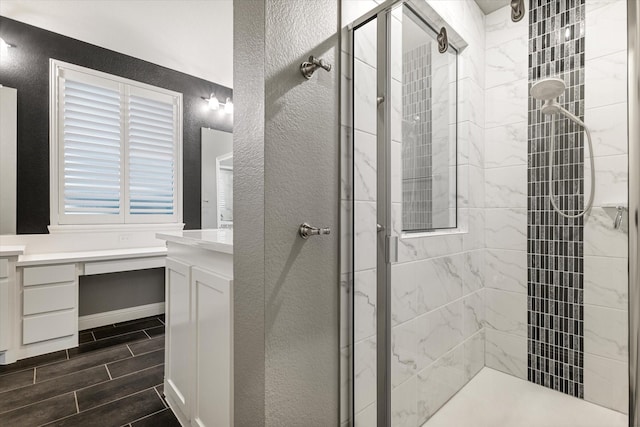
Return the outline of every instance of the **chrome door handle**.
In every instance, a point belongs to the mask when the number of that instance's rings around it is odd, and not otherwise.
[[[307,239],[311,236],[320,235],[326,235],[330,234],[331,229],[327,227],[323,228],[314,227],[306,223],[302,223],[299,228],[299,234],[303,239]]]

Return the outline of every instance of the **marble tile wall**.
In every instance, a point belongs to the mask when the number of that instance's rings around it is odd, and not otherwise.
[[[473,0],[458,2],[428,1],[430,5],[457,30],[470,45],[459,57],[458,115],[458,182],[459,229],[454,233],[400,239],[399,262],[392,266],[392,425],[420,426],[484,366],[484,181],[483,156],[484,16]],[[353,138],[354,150],[344,147],[343,159],[355,158],[353,171],[343,168],[345,178],[353,173],[353,180],[343,179],[343,216],[346,220],[354,214],[354,272],[349,271],[350,258],[345,255],[343,271],[344,319],[349,319],[348,305],[353,297],[354,311],[353,325],[343,322],[343,360],[348,360],[350,331],[353,326],[355,370],[343,369],[343,395],[347,394],[349,379],[353,378],[355,385],[355,425],[370,426],[375,418],[375,325],[376,305],[375,262],[375,115],[370,107],[375,105],[375,31],[363,28],[355,41],[356,62],[352,70],[343,63],[343,86],[355,75],[356,87],[353,95],[355,108],[354,129],[350,129],[351,118],[343,116],[343,135]],[[402,105],[394,103],[392,122],[392,212],[393,233],[402,236],[402,134],[400,130]],[[343,4],[343,19],[345,24],[366,12],[365,2],[345,0]],[[401,86],[401,59],[394,57],[392,48],[392,88]],[[343,228],[343,240],[347,240],[352,230]],[[391,26],[399,26],[399,15],[395,14]],[[342,252],[352,253],[346,242]],[[351,196],[355,212],[349,212]],[[345,410],[342,421],[347,422],[348,414]],[[402,52],[396,44],[395,52]],[[392,96],[396,102],[402,97]]]
[[[627,236],[625,230],[613,230],[611,217],[603,207],[612,204],[626,204],[627,179],[626,66],[626,2],[619,0],[590,0],[586,2],[585,27],[585,121],[591,128],[595,146],[596,176],[596,204],[584,223],[584,399],[625,413],[627,403],[627,312]],[[517,326],[523,321],[521,312],[503,309],[506,302],[526,308],[527,279],[526,236],[526,187],[515,181],[526,182],[527,154],[527,50],[528,26],[510,22],[508,6],[486,16],[486,52],[485,101],[487,106],[485,140],[486,261],[485,265],[486,305],[486,365],[523,378],[527,375],[527,337]],[[588,194],[590,182],[586,179],[584,192]]]
[[[626,2],[619,0],[587,0],[586,4],[585,53],[585,121],[592,130],[595,155],[596,187],[594,207],[584,224],[584,304],[585,328],[584,369],[585,399],[625,413],[628,409],[628,347],[627,334],[628,330],[627,287],[628,238],[626,224],[619,230],[613,230],[611,215],[603,208],[612,204],[628,206],[628,147],[626,111],[627,107],[626,66]],[[590,181],[585,179],[585,195],[589,190]],[[589,169],[585,167],[585,177],[589,176]],[[585,166],[590,164],[585,158]]]
[[[483,198],[477,194],[484,194],[483,158],[484,154],[483,133],[484,40],[484,16],[474,1],[447,2],[427,1],[470,45],[459,54],[458,117],[458,214],[459,220],[457,232],[432,235],[401,237],[399,241],[399,260],[392,267],[392,426],[420,426],[426,421],[477,373],[484,365],[484,232]],[[402,236],[401,199],[392,186],[392,221],[395,235]],[[447,156],[456,160],[456,156],[434,148],[434,155]],[[392,176],[399,173],[400,163],[392,162]],[[449,181],[444,181],[441,187],[447,193]],[[437,164],[448,166],[452,162],[446,159]]]
[[[486,253],[485,257],[486,315],[486,335],[485,358],[486,366],[526,379],[527,375],[527,230],[527,106],[528,36],[527,17],[518,23],[511,22],[509,6],[486,16],[486,43],[485,104],[487,108],[485,127],[485,177]]]
[[[459,215],[464,233],[402,239],[399,245],[399,262],[393,266],[393,425],[420,425],[485,365],[525,379],[527,375],[527,185],[528,25],[510,22],[508,6],[484,17],[472,0],[458,1],[428,1],[431,6],[471,43],[460,55],[460,79],[458,145]],[[593,132],[597,178],[596,205],[584,222],[584,399],[622,412],[626,411],[627,391],[627,289],[627,231],[613,230],[612,219],[605,208],[609,204],[626,203],[627,170],[626,75],[626,2],[622,0],[587,0],[585,18],[585,120]],[[348,396],[349,381],[355,377],[356,426],[375,425],[375,401],[375,186],[365,185],[375,179],[375,115],[367,114],[355,118],[355,131],[347,108],[343,108],[343,187],[342,266],[343,312],[342,355],[344,362],[341,396]],[[342,88],[357,72],[371,84],[375,84],[375,61],[363,50],[353,70],[342,52]],[[401,234],[401,167],[392,169],[393,233]],[[373,1],[343,0],[343,21],[345,25],[376,5]],[[357,273],[351,272],[351,206],[355,206],[356,239],[362,250],[355,251]],[[392,164],[400,165],[401,139],[396,131],[392,144]],[[351,372],[348,365],[352,327],[355,334],[355,370]],[[354,93],[358,102],[375,103],[375,93],[365,90]],[[353,325],[350,320],[351,297],[357,309]],[[348,418],[347,401],[341,417],[346,426]],[[361,142],[352,151],[350,143],[352,137]],[[350,93],[343,93],[343,105],[348,105]],[[350,170],[355,155],[357,171]],[[348,179],[353,173],[359,180]]]

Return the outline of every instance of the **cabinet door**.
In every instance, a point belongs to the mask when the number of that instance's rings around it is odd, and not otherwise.
[[[192,331],[190,325],[191,300],[190,289],[190,266],[186,264],[167,257],[166,264],[166,278],[165,282],[166,290],[166,310],[165,363],[165,383],[164,392],[173,409],[181,412],[184,419],[190,419],[191,396],[193,361]]]
[[[192,271],[192,296],[193,318],[196,350],[195,395],[192,426],[197,427],[227,427],[232,425],[231,383],[233,374],[232,367],[232,314],[231,310],[232,286],[231,279],[193,266]]]
[[[11,285],[9,275],[9,263],[7,259],[0,259],[0,352],[8,350],[10,345],[11,327],[12,322],[11,320],[10,287]]]

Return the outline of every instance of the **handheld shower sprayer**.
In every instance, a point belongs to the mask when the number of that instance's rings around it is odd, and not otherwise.
[[[594,154],[592,141],[590,132],[586,124],[577,117],[562,107],[556,100],[559,96],[563,94],[566,87],[563,80],[556,78],[548,78],[536,82],[532,87],[530,93],[535,99],[544,101],[540,111],[546,115],[560,114],[582,127],[586,133],[590,154],[590,168],[591,182],[589,199],[584,209],[579,213],[574,215],[566,214],[558,207],[553,190],[553,155],[555,147],[555,121],[552,116],[551,120],[550,144],[549,153],[549,193],[550,201],[554,209],[562,216],[566,218],[578,218],[585,215],[591,208],[593,204],[595,189],[595,177]]]

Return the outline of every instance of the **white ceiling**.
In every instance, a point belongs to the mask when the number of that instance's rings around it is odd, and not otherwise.
[[[493,12],[509,4],[511,0],[475,0],[481,9],[485,14],[485,15]]]
[[[229,87],[233,87],[233,0],[90,0],[0,0],[0,15],[160,65]],[[18,41],[6,41],[18,45]]]
[[[164,1],[142,0],[0,0],[0,15],[154,63],[227,86],[233,87],[233,0],[170,0]],[[511,0],[475,0],[485,15],[509,4]]]

